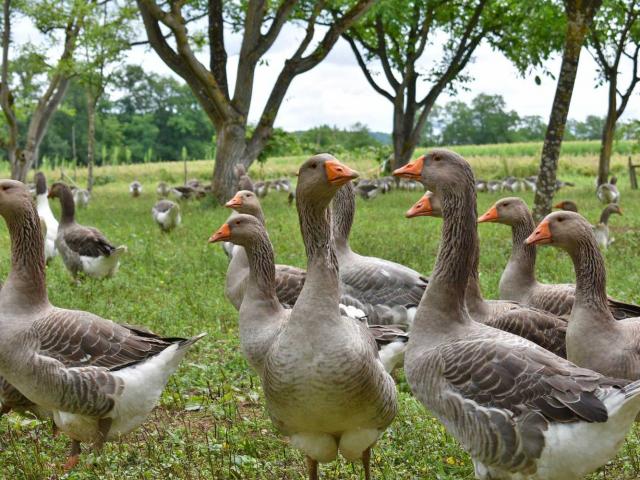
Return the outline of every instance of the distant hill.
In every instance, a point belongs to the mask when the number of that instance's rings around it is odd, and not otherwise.
[[[373,132],[369,132],[372,137],[381,143],[387,145],[391,145],[392,143],[392,138],[391,134],[383,132],[375,132],[371,131]]]

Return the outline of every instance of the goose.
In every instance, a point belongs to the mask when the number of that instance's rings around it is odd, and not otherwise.
[[[477,181],[476,179],[476,190],[479,192],[486,192],[488,187],[487,182],[487,181],[482,179],[478,179]]]
[[[523,180],[525,188],[525,190],[530,190],[528,191],[536,192],[537,186],[537,177],[538,176],[534,175],[533,176],[529,176],[524,178]]]
[[[160,182],[159,182],[157,186],[156,191],[157,196],[161,198],[165,198],[169,195],[170,191],[170,189],[166,182],[162,181]]]
[[[597,189],[596,194],[598,199],[604,204],[614,203],[618,203],[620,198],[620,193],[617,187],[617,176],[612,176],[609,182],[601,184]]]
[[[36,202],[38,214],[42,222],[44,222],[46,229],[44,249],[45,253],[45,260],[47,263],[58,254],[55,244],[58,231],[58,223],[49,205],[48,192],[46,182],[46,178],[42,172],[37,172],[35,176],[36,190]]]
[[[534,231],[535,227],[532,215],[524,201],[518,197],[508,197],[499,200],[486,212],[478,219],[478,223],[487,222],[494,222],[510,226],[512,230],[512,253],[499,282],[500,298],[516,301],[568,318],[571,312],[575,297],[575,286],[571,284],[544,284],[537,281],[535,275],[536,248],[525,243],[526,238]],[[608,297],[608,307],[616,319],[640,316],[640,306],[622,302]]]
[[[159,226],[163,232],[169,232],[181,224],[181,214],[179,205],[169,200],[159,200],[152,208],[152,218]]]
[[[576,202],[569,200],[563,200],[554,205],[553,208],[558,209],[575,212],[578,212],[578,207],[576,203]]]
[[[611,214],[615,213],[620,215],[624,214],[618,204],[612,203],[604,208],[601,214],[599,222],[592,227],[598,244],[601,248],[606,250],[608,246],[612,244],[615,240],[609,233],[608,221]]]
[[[254,184],[254,190],[256,194],[257,194],[259,198],[263,198],[268,194],[271,183],[268,181],[259,181]]]
[[[565,339],[567,327],[567,321],[550,313],[514,302],[504,301],[488,301],[483,298],[478,276],[478,261],[480,252],[478,247],[465,294],[465,305],[468,311],[476,321],[518,335],[531,341],[561,357],[566,358],[566,352]],[[439,197],[431,191],[427,191],[420,200],[413,205],[405,215],[408,219],[420,216],[443,217]]]
[[[240,312],[241,321],[252,325],[241,329],[263,343],[252,347],[262,353],[252,362],[260,375],[266,400],[266,408],[276,428],[290,439],[291,445],[303,451],[307,458],[308,475],[310,479],[318,479],[318,464],[333,461],[339,452],[350,462],[362,458],[366,479],[370,478],[370,449],[392,421],[397,411],[397,401],[394,381],[380,362],[373,337],[361,324],[342,317],[339,308],[338,264],[332,239],[330,201],[340,187],[358,174],[326,153],[310,157],[299,169],[296,199],[302,234],[308,259],[307,277],[302,291],[288,317],[271,287],[268,299],[259,285],[275,271],[263,269],[266,248],[246,249],[253,271],[261,270],[260,276],[252,275],[247,297],[254,298],[256,302],[243,302]],[[256,218],[244,216],[230,222],[229,230],[250,220],[254,226],[261,225]],[[222,240],[227,238],[224,225],[216,237]]]
[[[75,206],[68,186],[57,181],[52,186],[49,193],[49,197],[56,197],[60,199],[61,207],[61,219],[55,244],[66,267],[75,279],[81,273],[94,278],[112,277],[117,272],[120,257],[127,251],[125,246],[114,247],[97,228],[82,226],[75,221]]]
[[[405,325],[384,325],[370,324],[365,312],[358,308],[351,305],[347,305],[341,295],[340,308],[342,315],[360,321],[367,326],[376,341],[379,351],[380,358],[389,373],[402,364],[408,336]],[[241,245],[236,245],[232,251],[231,260],[227,271],[225,293],[236,309],[240,310],[248,286],[250,274],[250,266],[247,254]],[[303,288],[306,276],[306,270],[291,266],[278,264],[275,267],[275,290],[278,300],[284,308],[291,308],[295,303]],[[232,209],[236,212],[253,216],[264,226],[265,222],[264,215],[259,200],[254,192],[246,191],[239,191],[225,206]]]
[[[236,191],[241,190],[245,190],[254,191],[254,185],[246,170],[246,168],[242,163],[237,163],[234,167],[234,172],[237,182],[237,186]]]
[[[487,184],[487,190],[492,193],[496,193],[500,191],[502,187],[502,182],[501,182],[497,180],[490,180]]]
[[[340,266],[341,301],[347,305],[352,305],[364,311],[370,322],[378,324],[402,324],[410,327],[417,307],[428,283],[428,278],[414,270],[398,263],[375,257],[361,255],[353,251],[348,243],[355,213],[355,203],[354,188],[351,182],[347,182],[335,195],[332,205],[334,217],[334,235],[337,259]]]
[[[612,379],[575,365],[520,337],[477,322],[465,308],[464,293],[473,267],[476,245],[478,241],[476,222],[476,195],[471,167],[462,157],[445,149],[435,149],[394,173],[422,179],[428,188],[438,194],[442,203],[443,223],[439,254],[426,292],[419,306],[405,357],[406,378],[416,398],[436,416],[469,453],[478,479],[541,480],[572,480],[580,478],[607,462],[620,448],[640,408],[640,383]]]
[[[576,275],[576,294],[567,332],[567,352],[569,360],[583,367],[591,369],[608,376],[633,380],[640,379],[640,317],[616,321],[609,309],[606,291],[606,271],[603,257],[598,248],[597,240],[592,227],[586,219],[577,213],[561,211],[547,215],[526,240],[527,245],[551,245],[566,251],[572,259]]]
[[[73,200],[75,205],[79,208],[86,208],[89,203],[91,195],[89,191],[84,189],[79,189],[75,187],[72,190]]]
[[[170,191],[178,200],[189,200],[193,199],[197,197],[198,193],[196,189],[190,186],[185,185],[183,186],[176,186],[171,188]]]
[[[25,185],[14,180],[1,180],[0,185],[0,215],[5,219],[11,238],[11,271],[0,293],[0,328],[3,334],[0,340],[0,375],[38,407],[51,411],[56,426],[72,439],[72,450],[65,468],[73,468],[79,459],[80,442],[92,442],[98,450],[105,441],[115,440],[140,425],[156,404],[169,377],[177,368],[188,347],[201,338],[203,334],[187,339],[160,337],[149,332],[123,326],[87,312],[67,310],[52,306],[47,295],[43,242],[37,215]]]
[[[135,198],[140,196],[142,192],[143,188],[141,183],[139,181],[135,180],[129,185],[129,191],[131,195],[131,196]]]

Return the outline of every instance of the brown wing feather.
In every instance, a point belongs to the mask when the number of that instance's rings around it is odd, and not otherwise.
[[[78,225],[74,225],[73,227],[65,229],[63,238],[65,242],[71,250],[82,256],[96,257],[101,256],[108,256],[112,254],[115,248],[98,229],[90,227],[86,227]]]
[[[301,291],[305,281],[306,275],[306,271],[300,268],[284,265],[276,265],[276,293],[281,304],[285,306],[292,307],[295,303]]]

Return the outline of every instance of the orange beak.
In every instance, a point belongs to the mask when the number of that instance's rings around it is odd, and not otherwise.
[[[561,202],[557,203],[557,204],[553,206],[553,208],[558,209],[564,209],[564,202]]]
[[[423,155],[414,161],[407,164],[395,170],[392,175],[396,176],[417,180],[421,179],[422,172],[424,164],[425,156]]]
[[[543,220],[538,226],[535,230],[525,241],[526,244],[531,245],[540,245],[552,243],[552,235],[550,229],[549,223],[547,220]]]
[[[360,175],[356,171],[336,160],[327,160],[325,163],[325,169],[328,180],[331,185],[341,186],[358,177]]]
[[[235,195],[232,199],[225,203],[225,207],[230,208],[232,208],[241,207],[243,203],[242,204],[242,199],[239,195]]]
[[[231,236],[231,231],[229,225],[225,223],[215,232],[211,236],[207,242],[212,243],[228,240]]]
[[[429,196],[426,193],[421,199],[414,204],[404,215],[408,218],[412,218],[420,216],[432,216],[433,210]]]
[[[497,209],[495,205],[493,205],[490,209],[481,216],[479,217],[477,221],[478,223],[489,222],[494,222],[498,220],[499,219],[499,215]]]

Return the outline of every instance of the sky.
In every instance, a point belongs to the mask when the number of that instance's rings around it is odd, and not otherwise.
[[[372,89],[359,68],[348,44],[340,39],[325,60],[316,67],[294,79],[276,119],[275,125],[289,131],[306,129],[325,124],[347,128],[358,122],[365,124],[373,131],[392,132],[392,104]],[[538,115],[546,120],[549,116],[556,85],[554,78],[534,72],[523,78],[504,56],[485,45],[481,45],[464,72],[473,79],[453,97],[443,93],[437,103],[443,105],[454,99],[470,102],[479,93],[503,95],[508,108],[522,115]],[[249,120],[255,124],[285,59],[291,55],[304,32],[300,27],[286,24],[277,40],[264,57],[264,62],[256,70],[253,100]],[[589,53],[583,48],[569,114],[570,118],[582,120],[588,115],[604,116],[606,110],[606,88],[596,88],[597,66]],[[150,47],[139,46],[128,52],[125,61],[142,65],[148,71],[175,76]],[[241,39],[240,35],[226,32],[225,39],[228,55],[228,73],[230,84],[234,81]],[[636,88],[622,119],[640,118],[640,88]],[[441,49],[437,40],[426,49],[422,62],[425,69]],[[34,28],[24,25],[14,30],[14,40],[20,41],[33,36]],[[557,75],[561,66],[558,55],[548,61],[544,68]],[[536,85],[534,78],[536,73],[540,74],[542,85]],[[622,80],[631,72],[629,67],[622,71]],[[207,51],[199,53],[206,66]],[[316,42],[324,30],[318,29]],[[141,26],[140,38],[145,38]]]

